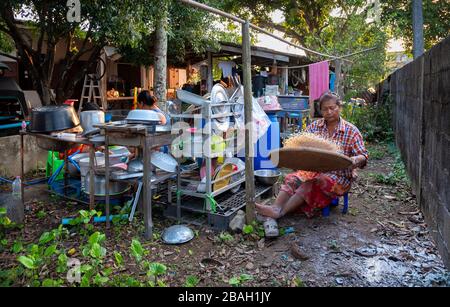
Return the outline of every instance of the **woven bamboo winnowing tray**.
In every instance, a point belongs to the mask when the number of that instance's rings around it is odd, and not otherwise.
[[[352,161],[348,156],[331,151],[313,148],[281,148],[271,152],[270,157],[273,164],[279,167],[283,167],[295,170],[300,170],[320,172],[325,172],[346,169],[352,165]]]

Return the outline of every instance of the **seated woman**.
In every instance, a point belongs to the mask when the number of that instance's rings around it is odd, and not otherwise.
[[[157,112],[161,120],[161,125],[165,125],[167,124],[167,120],[166,116],[163,111],[159,109],[156,103],[157,103],[157,98],[154,96],[150,95],[149,91],[148,90],[144,90],[139,94],[137,98],[138,104],[138,109],[151,110]]]
[[[290,212],[298,210],[311,217],[323,208],[328,206],[335,197],[343,195],[350,190],[351,184],[356,176],[355,169],[364,167],[368,159],[368,153],[364,146],[362,136],[357,127],[346,121],[340,117],[341,106],[341,102],[338,96],[333,93],[327,92],[321,96],[319,103],[320,108],[323,118],[314,122],[307,127],[307,132],[313,133],[330,140],[340,145],[345,155],[351,158],[353,162],[352,166],[348,169],[324,173],[319,173],[304,171],[297,171],[286,176],[285,182],[281,187],[280,192],[275,202],[272,206],[256,204],[256,210],[261,215],[277,219]]]

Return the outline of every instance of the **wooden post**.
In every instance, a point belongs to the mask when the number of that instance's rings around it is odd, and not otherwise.
[[[207,52],[208,59],[208,63],[207,78],[207,88],[208,92],[211,92],[213,85],[213,66],[212,55],[210,51]]]
[[[247,223],[253,222],[255,218],[255,196],[254,173],[254,145],[251,139],[251,135],[253,132],[252,109],[252,93],[251,70],[251,49],[250,36],[249,23],[247,20],[242,26],[242,30],[243,52],[242,56],[244,85],[244,109],[246,126],[245,127],[245,159],[246,167],[245,171],[246,189],[246,219]]]
[[[340,99],[344,98],[342,96],[341,86],[342,82],[343,81],[341,77],[342,71],[342,63],[340,59],[336,59],[335,64],[335,92],[342,98]]]

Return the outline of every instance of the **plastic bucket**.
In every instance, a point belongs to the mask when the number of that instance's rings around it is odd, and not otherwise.
[[[265,169],[274,169],[276,168],[271,161],[269,155],[271,151],[280,148],[280,128],[277,116],[274,114],[268,114],[271,123],[266,133],[257,141],[255,150],[256,156],[254,159],[254,170]]]

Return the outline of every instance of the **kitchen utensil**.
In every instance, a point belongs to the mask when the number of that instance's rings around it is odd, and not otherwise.
[[[178,163],[177,162],[171,155],[160,152],[153,152],[151,158],[151,163],[156,167],[164,171],[169,172],[176,172],[177,165]]]
[[[225,106],[229,103],[229,98],[225,88],[221,84],[217,84],[213,86],[211,92],[211,96],[210,100],[211,104],[223,104],[223,106],[215,106],[211,107],[212,114],[214,115],[226,113],[230,113],[230,106]],[[212,118],[212,129],[224,132],[229,128],[230,122],[230,118],[227,116],[224,117]]]
[[[300,170],[321,172],[336,171],[334,170],[346,169],[352,165],[352,160],[348,157],[342,154],[332,151],[310,148],[283,148],[272,151],[270,154],[270,158],[273,164],[280,167],[284,167],[296,170]]]
[[[131,173],[143,172],[144,166],[144,165],[141,159],[134,159],[128,163],[128,172]]]
[[[191,229],[184,225],[175,225],[167,228],[163,231],[162,236],[161,236],[164,243],[169,244],[180,244],[185,243],[193,239],[194,237],[194,233]]]
[[[40,107],[32,109],[31,113],[31,117],[30,124],[28,128],[30,132],[41,133],[47,133],[55,131],[60,131],[73,128],[79,126],[80,122],[76,113],[73,107],[68,105],[60,105],[58,106],[48,106]]]
[[[161,120],[157,112],[152,110],[144,110],[140,109],[138,110],[131,110],[128,114],[126,118],[126,122],[129,123],[134,123],[155,124],[160,122]]]
[[[127,182],[121,181],[109,181],[109,195],[113,196],[120,195],[124,193],[129,190],[130,186]],[[106,180],[104,176],[94,175],[94,196],[106,196]],[[90,179],[89,172],[85,177],[85,193],[89,195],[89,189]]]
[[[216,172],[215,180],[219,179],[226,176],[230,174],[234,171],[234,165],[232,164],[223,164]],[[213,186],[213,191],[216,191],[221,189],[225,187],[230,183],[231,179],[231,177],[227,177],[222,180],[216,181]]]
[[[257,181],[265,185],[274,185],[278,180],[281,174],[281,172],[277,170],[263,169],[259,170],[254,171],[254,175]]]
[[[83,129],[83,136],[88,136],[89,134],[99,130],[98,128],[94,128],[94,124],[101,124],[105,122],[105,115],[103,111],[95,110],[92,110],[88,111],[84,111],[80,113],[80,117],[81,125]]]
[[[202,106],[207,103],[209,103],[209,101],[200,96],[184,90],[177,90],[176,92],[177,98],[183,102],[198,106]]]

